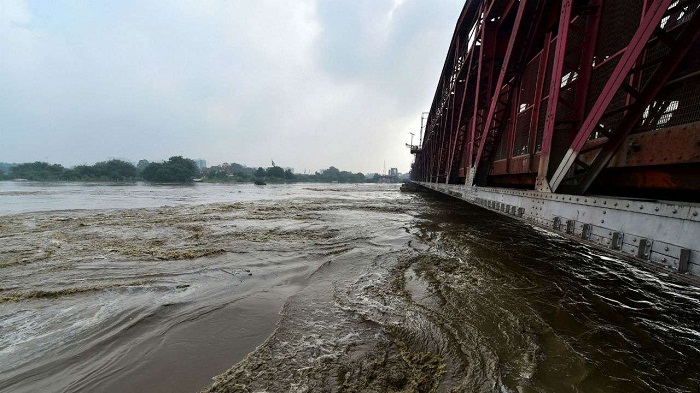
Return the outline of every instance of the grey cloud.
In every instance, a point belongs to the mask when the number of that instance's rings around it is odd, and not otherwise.
[[[205,158],[210,162],[236,161],[253,165],[268,165],[272,155],[279,164],[314,170],[332,165],[356,171],[380,171],[383,160],[406,171],[410,158],[402,144],[417,125],[420,113],[429,105],[461,1],[403,1],[389,17],[394,1],[300,1],[293,4],[274,1],[161,1],[155,0],[96,5],[84,2],[72,9],[62,2],[47,3],[54,7],[66,6],[62,14],[53,14],[46,4],[35,5],[14,0],[15,12],[0,16],[0,53],[12,55],[0,57],[0,161],[48,160],[68,164],[99,161],[110,157],[162,159],[174,154]]]

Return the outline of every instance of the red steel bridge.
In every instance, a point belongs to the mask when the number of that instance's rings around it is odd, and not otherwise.
[[[679,272],[700,275],[700,141],[700,1],[666,0],[467,0],[458,20],[430,110],[421,129],[421,143],[410,148],[415,157],[411,178],[417,183],[493,210],[533,222],[572,237]]]

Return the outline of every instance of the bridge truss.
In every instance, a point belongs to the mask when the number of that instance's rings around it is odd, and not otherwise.
[[[686,272],[700,274],[700,219],[696,202],[700,201],[700,0],[468,0],[460,14],[422,135],[422,146],[411,147],[415,157],[412,180],[507,214],[512,214],[613,249],[625,251],[626,239],[631,244],[626,253]],[[642,217],[650,230],[634,228]],[[604,223],[610,213],[623,215]]]

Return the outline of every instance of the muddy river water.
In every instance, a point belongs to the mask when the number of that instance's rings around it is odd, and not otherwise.
[[[530,226],[441,195],[400,193],[397,185],[296,184],[287,186],[217,185],[170,186],[0,182],[0,392],[317,392],[452,391],[479,392],[700,392],[700,289]]]

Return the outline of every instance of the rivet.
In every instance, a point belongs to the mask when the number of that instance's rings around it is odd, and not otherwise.
[[[669,251],[669,247],[667,245],[665,248],[665,251]]]
[[[603,214],[606,214],[606,211],[603,211]]]
[[[677,213],[677,209],[673,209],[672,213],[675,214]]]
[[[629,202],[627,205],[626,203],[626,208],[629,208],[630,207]]]
[[[636,242],[637,241],[636,237],[634,240],[633,238],[633,242]]]
[[[618,203],[616,202],[615,201],[614,206],[618,206]]]
[[[639,209],[642,210],[643,210],[643,205],[640,205]]]
[[[601,223],[604,223],[605,221],[606,220],[601,220]]]
[[[693,216],[698,216],[698,212],[697,211],[693,213]]]
[[[663,262],[667,262],[667,258],[664,257],[662,260]]]
[[[655,211],[657,211],[658,213],[659,209],[658,207],[657,207],[655,207]]]

